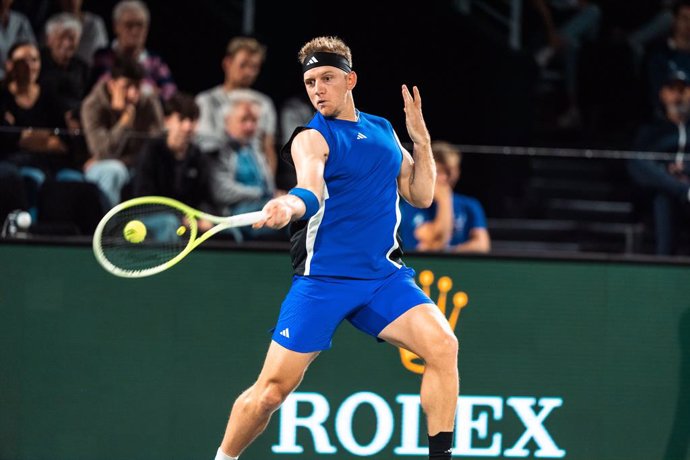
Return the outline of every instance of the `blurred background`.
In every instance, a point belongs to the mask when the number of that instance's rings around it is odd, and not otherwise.
[[[405,263],[417,271],[417,281],[444,310],[461,342],[460,369],[463,381],[454,454],[463,458],[690,459],[690,318],[688,276],[690,249],[690,162],[687,155],[690,118],[690,0],[469,0],[324,2],[245,0],[148,1],[2,0],[0,10],[0,459],[94,459],[211,458],[220,440],[231,402],[256,376],[292,274],[288,231],[254,232],[249,229],[218,234],[169,271],[137,281],[114,277],[98,265],[90,244],[95,227],[110,208],[137,195],[165,195],[217,216],[253,211],[295,185],[294,169],[277,154],[295,129],[314,115],[304,90],[297,52],[305,42],[318,35],[338,35],[350,46],[359,80],[353,95],[357,109],[387,118],[409,150],[400,85],[418,85],[439,174],[433,206],[422,211],[402,203],[400,234]],[[287,411],[276,414],[266,433],[242,456],[243,460],[329,455],[333,458],[426,458],[425,427],[418,400],[419,376],[395,348],[380,345],[346,325],[335,336],[333,349],[315,362]],[[440,225],[443,206],[454,218]]]
[[[687,105],[684,80],[690,54],[685,48],[684,13],[690,9],[667,1],[639,0],[633,9],[623,0],[580,1],[574,0],[442,0],[431,2],[354,1],[333,11],[304,2],[217,1],[199,0],[192,5],[186,2],[146,2],[147,28],[143,36],[143,49],[159,58],[168,69],[161,103],[174,91],[196,96],[228,80],[222,64],[229,39],[250,36],[265,46],[265,55],[249,87],[269,97],[275,108],[272,148],[278,151],[291,132],[290,107],[305,102],[297,53],[302,44],[316,35],[338,35],[350,45],[360,80],[354,95],[358,109],[387,117],[406,143],[400,84],[418,85],[423,96],[425,117],[433,139],[452,143],[462,154],[462,178],[453,185],[454,191],[477,199],[483,208],[492,250],[589,252],[681,256],[688,255],[688,199],[681,197],[688,184],[684,161],[685,139],[679,128],[686,121],[669,121],[659,95],[666,82],[678,95],[677,107]],[[15,0],[8,8],[27,17],[39,47],[47,49],[46,24],[51,16],[75,7],[101,17],[108,38],[102,47],[117,50],[118,33],[113,14],[117,2]],[[67,131],[66,150],[77,150],[77,159],[69,165],[82,174],[95,154],[87,142],[72,139],[85,133],[78,113],[73,131]],[[69,233],[88,234],[88,225],[81,223],[77,232],[58,226],[50,210],[33,211],[34,234]],[[87,63],[86,77],[79,90],[84,100],[113,63],[98,60]],[[273,160],[273,179],[277,189],[288,189],[295,180],[287,163]],[[16,152],[15,137],[22,127],[5,121],[5,152]],[[37,206],[35,186],[30,182],[26,207]],[[120,201],[134,193],[125,185]],[[18,207],[5,203],[4,215]],[[201,125],[208,109],[201,106]]]

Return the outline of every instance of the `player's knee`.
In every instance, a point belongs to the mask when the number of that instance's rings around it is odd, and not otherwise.
[[[457,337],[451,331],[445,331],[434,337],[428,356],[424,358],[427,364],[437,364],[441,366],[447,366],[453,363],[457,362],[458,350],[459,346]]]
[[[259,408],[262,412],[271,413],[278,409],[290,393],[290,390],[276,383],[270,383],[263,388],[261,390],[257,400]]]

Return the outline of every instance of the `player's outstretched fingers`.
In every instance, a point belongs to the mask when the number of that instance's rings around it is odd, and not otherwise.
[[[412,97],[406,85],[404,83],[402,86],[402,94],[405,106],[407,107],[409,103],[413,102],[412,101]]]
[[[422,106],[422,102],[420,92],[417,86],[413,86],[414,102],[417,107],[421,110]]]

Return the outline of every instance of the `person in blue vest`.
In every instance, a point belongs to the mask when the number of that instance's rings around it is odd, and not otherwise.
[[[437,168],[434,202],[430,208],[418,209],[405,202],[401,202],[400,209],[402,217],[399,231],[405,251],[440,251],[486,253],[490,251],[491,243],[484,210],[480,202],[475,198],[455,192],[454,189],[460,176],[462,155],[452,144],[444,141],[436,141],[431,145]]]
[[[430,137],[422,113],[420,90],[401,85],[407,132],[413,144],[412,155],[402,146],[390,122],[384,118],[359,111],[355,106],[353,94],[358,78],[352,67],[352,55],[348,46],[338,37],[317,37],[304,45],[297,56],[303,71],[303,82],[316,114],[306,126],[298,127],[280,154],[294,163],[298,185],[284,195],[270,200],[263,209],[267,216],[255,227],[282,228],[290,224],[294,273],[292,285],[283,302],[264,365],[256,382],[235,400],[224,437],[215,458],[219,460],[236,459],[266,427],[272,415],[301,381],[308,366],[323,351],[331,347],[332,336],[343,320],[376,339],[413,351],[425,361],[425,368],[421,388],[421,404],[426,416],[429,441],[429,458],[450,460],[459,383],[458,368],[458,341],[443,314],[414,282],[414,270],[404,265],[396,235],[400,219],[398,205],[401,198],[418,207],[429,207],[433,201],[435,170]]]

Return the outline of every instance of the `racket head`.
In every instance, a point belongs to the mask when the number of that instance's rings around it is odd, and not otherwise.
[[[95,257],[102,267],[113,275],[126,278],[138,278],[157,274],[173,266],[194,248],[198,230],[197,217],[204,214],[176,200],[166,197],[148,196],[135,198],[121,203],[112,208],[100,221],[93,235],[93,249]]]

